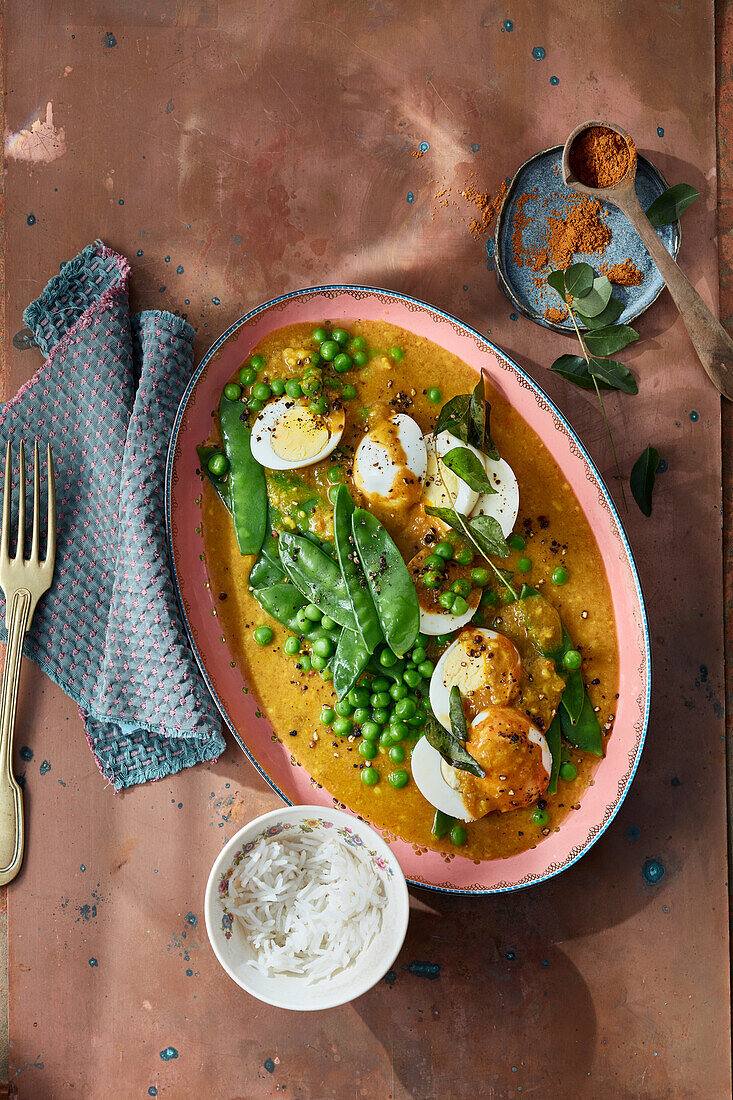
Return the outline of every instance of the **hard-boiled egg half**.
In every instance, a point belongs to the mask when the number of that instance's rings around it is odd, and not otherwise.
[[[314,413],[301,401],[284,396],[269,402],[258,414],[253,424],[251,436],[251,449],[253,457],[263,466],[275,470],[292,470],[312,465],[332,453],[342,437],[345,424],[345,415],[343,409],[336,409],[324,414]]]
[[[477,504],[480,495],[472,489],[441,461],[446,454],[456,448],[464,448],[470,451],[483,463],[485,457],[475,448],[462,442],[445,430],[436,437],[427,437],[427,472],[422,502],[434,507],[454,508],[458,512],[464,515],[470,514]]]
[[[425,560],[432,554],[432,548],[428,546],[423,548],[408,562],[408,568],[414,583],[418,598],[420,613],[420,632],[430,636],[452,633],[469,623],[479,607],[482,592],[480,588],[473,587],[465,598],[468,606],[463,613],[457,614],[441,606],[439,602],[440,589],[425,587],[424,578],[430,569]],[[451,572],[450,578],[444,583],[448,587],[451,578],[460,574],[468,574],[468,569],[456,570],[452,563],[446,563],[446,573]]]
[[[427,465],[426,447],[420,427],[412,418],[403,413],[378,422],[362,439],[356,451],[353,478],[356,486],[367,500],[396,507],[415,503],[422,495]]]
[[[490,707],[505,706],[511,703],[519,693],[522,665],[520,654],[514,644],[504,635],[485,628],[469,627],[462,631],[444,652],[436,666],[430,682],[430,704],[437,720],[446,728],[450,728],[450,690],[457,685],[473,716]]]
[[[524,715],[510,708],[493,707],[478,715],[469,727],[469,737],[465,744],[466,750],[483,768],[485,775],[481,778],[448,764],[423,736],[413,750],[411,765],[413,778],[418,788],[430,804],[448,815],[467,821],[475,820],[495,810],[506,812],[531,805],[546,792],[552,769],[552,757],[545,737]]]
[[[484,455],[480,456],[489,479],[495,491],[479,495],[470,516],[486,515],[494,517],[499,523],[506,539],[512,531],[519,511],[519,488],[517,479],[510,465],[503,459],[496,460]]]

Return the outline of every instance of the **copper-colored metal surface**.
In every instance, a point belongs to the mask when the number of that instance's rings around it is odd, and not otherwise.
[[[546,886],[476,901],[414,892],[408,938],[391,978],[347,1008],[302,1018],[258,1005],[229,982],[206,945],[202,892],[212,859],[241,821],[278,803],[233,746],[217,764],[117,796],[103,787],[72,703],[28,666],[19,699],[16,766],[25,776],[27,844],[24,868],[10,890],[10,1079],[20,1097],[189,1096],[343,1098],[486,1096],[728,1097],[730,1080],[721,541],[720,406],[666,293],[638,323],[641,340],[623,355],[640,379],[640,396],[610,395],[607,405],[625,471],[648,442],[657,446],[669,467],[658,479],[651,521],[634,509],[626,519],[649,605],[656,678],[650,733],[636,782],[616,821],[586,858]],[[6,129],[6,394],[17,388],[38,364],[38,351],[25,349],[21,311],[61,262],[97,235],[131,257],[134,303],[181,310],[197,326],[199,353],[230,322],[261,299],[311,283],[352,279],[406,290],[460,315],[516,355],[565,411],[611,482],[611,461],[596,403],[545,369],[571,342],[514,317],[467,225],[475,213],[458,194],[475,170],[478,189],[493,191],[531,152],[562,140],[582,114],[618,118],[670,180],[698,186],[702,197],[686,214],[681,266],[711,304],[717,305],[713,3],[647,3],[633,10],[572,0],[501,5],[476,0],[335,5],[321,0],[287,0],[281,6],[195,0],[187,4],[100,0],[7,0],[5,7]]]

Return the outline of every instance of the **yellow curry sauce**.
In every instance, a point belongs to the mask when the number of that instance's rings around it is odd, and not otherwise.
[[[282,651],[289,631],[266,614],[249,591],[248,574],[254,559],[240,555],[231,518],[208,481],[204,480],[203,521],[207,570],[227,644],[249,687],[292,757],[342,803],[382,829],[415,845],[478,860],[508,857],[535,845],[577,807],[599,759],[563,744],[564,756],[578,767],[577,779],[559,782],[556,795],[544,795],[549,820],[542,829],[531,821],[532,807],[492,813],[467,825],[467,843],[456,849],[447,836],[439,840],[430,834],[435,812],[411,780],[403,789],[393,789],[386,779],[388,749],[381,747],[373,764],[381,767],[384,779],[375,786],[366,787],[359,776],[365,761],[358,752],[359,736],[339,738],[319,722],[322,705],[336,702],[331,685],[315,672],[297,671],[297,660]],[[487,383],[493,439],[519,481],[520,509],[514,530],[525,537],[527,546],[499,563],[542,592],[557,610],[583,657],[583,675],[605,737],[610,733],[616,707],[618,676],[616,632],[609,586],[595,538],[573,492],[540,439],[506,400]],[[464,362],[432,342],[385,323],[353,321],[347,325],[352,337],[363,336],[372,349],[400,346],[405,356],[398,364],[377,353],[364,368],[354,368],[347,377],[357,390],[357,398],[346,403],[346,426],[340,448],[347,484],[358,506],[361,498],[351,479],[354,452],[365,431],[378,425],[386,444],[395,445],[394,462],[405,463],[399,443],[381,423],[398,412],[407,412],[427,435],[432,429],[440,406],[430,402],[426,390],[438,386],[443,402],[474,389],[477,375]],[[502,695],[501,672],[495,688],[496,704],[516,705],[512,692],[518,689],[523,711],[538,715],[545,729],[559,700],[563,682],[529,640],[525,621],[512,604],[479,610],[483,626],[509,636],[523,657],[520,683]],[[334,454],[314,466],[294,471],[297,477],[267,471],[268,497],[285,514],[294,514],[307,503],[309,528],[325,539],[333,535],[326,471],[334,465]],[[417,492],[406,478],[400,507],[370,500],[367,507],[385,524],[408,562],[420,548],[426,521],[414,506]],[[299,349],[314,349],[310,324],[289,326],[271,333],[254,350],[266,360],[265,378],[300,376]],[[252,630],[263,623],[274,629],[274,642],[267,650],[258,646]],[[568,571],[568,582],[555,586],[550,575],[560,565]],[[531,570],[523,576],[515,572],[520,557],[531,559]],[[546,673],[542,692],[534,689],[544,664]],[[478,713],[485,700],[478,697],[469,713]],[[409,769],[409,750],[403,768]]]

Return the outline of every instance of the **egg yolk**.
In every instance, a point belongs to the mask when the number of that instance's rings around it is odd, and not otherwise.
[[[521,667],[520,654],[512,642],[503,635],[469,628],[459,634],[454,649],[447,656],[442,671],[442,679],[447,691],[455,684],[459,687],[468,718],[472,719],[491,706],[507,706],[518,695],[520,687]]]
[[[531,722],[517,711],[507,708],[495,707],[490,709],[481,723],[471,727],[466,749],[484,769],[486,777],[482,779],[466,772],[453,769],[466,808],[473,817],[480,817],[495,810],[506,812],[534,804],[546,791],[550,777],[543,761],[542,744],[530,739]]]
[[[328,424],[323,418],[315,416],[304,406],[295,405],[277,420],[271,435],[271,444],[274,454],[283,461],[300,462],[317,456],[327,445],[331,434]]]

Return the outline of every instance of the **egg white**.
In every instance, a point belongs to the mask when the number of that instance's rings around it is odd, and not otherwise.
[[[458,637],[452,642],[441,656],[431,677],[429,697],[431,706],[437,720],[446,728],[450,728],[450,691],[455,681],[453,677],[446,683],[446,666],[452,663],[456,649],[461,648]],[[472,628],[471,634],[480,634],[485,642],[503,646],[510,646],[516,651],[510,640],[503,635],[491,630],[483,628]],[[467,655],[461,667],[466,670],[471,663],[477,664],[480,658],[474,661]],[[521,665],[521,660],[517,651],[517,660]]]
[[[431,506],[452,508],[464,515],[468,515],[478,502],[479,494],[460,479],[446,466],[440,462],[443,456],[455,448],[467,449],[483,462],[483,457],[479,451],[471,445],[465,444],[445,430],[434,438],[430,436],[427,440],[427,471],[423,496],[423,502]],[[447,485],[451,495],[447,492],[443,482]]]
[[[420,604],[420,631],[429,636],[434,636],[452,633],[469,623],[478,610],[478,606],[470,607],[463,615],[456,615],[445,609],[437,609],[426,612]]]
[[[412,751],[411,764],[412,778],[423,796],[432,806],[451,816],[465,821],[473,820],[464,803],[460,792],[447,782],[444,773],[456,771],[452,767],[444,762],[439,752],[422,736]]]
[[[335,410],[323,415],[311,412],[306,405],[297,400],[284,396],[268,402],[255,418],[251,434],[251,449],[253,457],[263,466],[275,470],[292,470],[312,465],[331,454],[340,442],[345,426],[344,410]]]
[[[503,459],[494,460],[485,455],[481,455],[481,460],[496,493],[479,495],[470,516],[486,515],[494,517],[499,523],[506,539],[512,531],[519,511],[519,488],[517,478],[509,464]]]
[[[404,466],[395,463],[387,448],[373,437],[374,429],[364,435],[356,451],[353,476],[355,485],[368,500],[376,498],[388,501],[398,496],[398,478],[403,477],[406,468],[420,485],[424,483],[427,466],[426,446],[421,429],[414,419],[405,414],[398,414],[388,419],[397,427],[397,436],[405,456]]]

